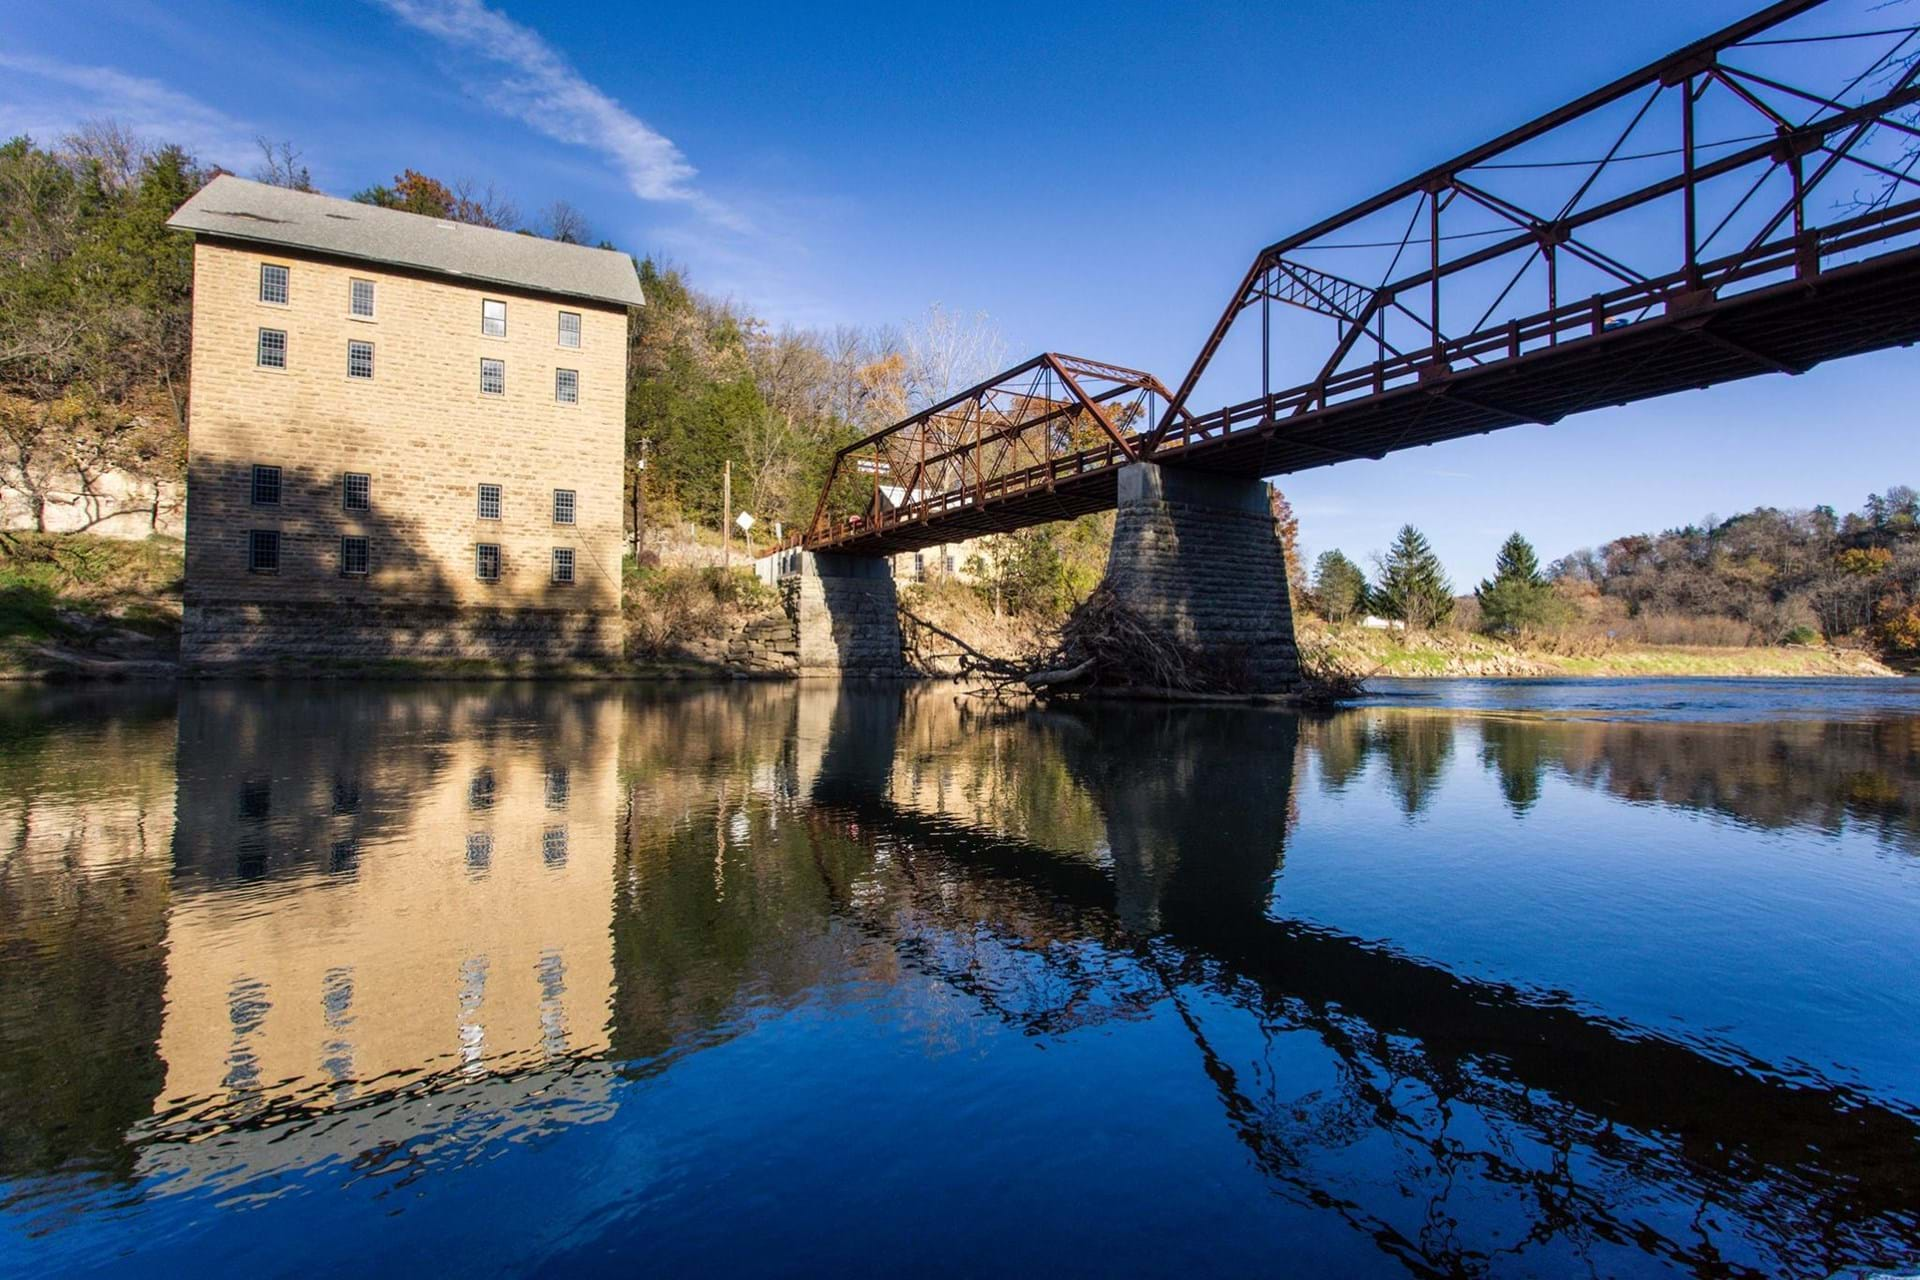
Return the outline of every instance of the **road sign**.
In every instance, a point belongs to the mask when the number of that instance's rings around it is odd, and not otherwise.
[[[735,523],[744,533],[749,531],[755,522],[755,518],[747,512],[741,512],[735,519]]]

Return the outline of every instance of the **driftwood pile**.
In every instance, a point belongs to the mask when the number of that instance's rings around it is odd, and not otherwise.
[[[1245,655],[1227,651],[1203,653],[1186,646],[1102,586],[1065,620],[1048,649],[1024,660],[987,656],[945,629],[903,610],[911,631],[923,632],[954,646],[960,677],[981,682],[998,697],[1023,693],[1044,700],[1109,693],[1158,698],[1243,700],[1250,695]],[[1296,700],[1309,704],[1331,704],[1360,694],[1364,677],[1341,667],[1325,655],[1303,655],[1303,684]]]

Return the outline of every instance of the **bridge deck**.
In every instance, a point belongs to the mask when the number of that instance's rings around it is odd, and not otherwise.
[[[1400,385],[1349,389],[1350,399],[1331,401],[1326,387],[1297,388],[1182,422],[1148,454],[1138,434],[997,476],[977,485],[834,525],[807,541],[814,550],[891,554],[1110,509],[1116,501],[1118,469],[1139,455],[1159,463],[1251,477],[1275,476],[1526,424],[1553,423],[1568,415],[1775,372],[1799,373],[1825,361],[1920,341],[1920,251],[1918,247],[1608,328],[1608,317],[1631,310],[1581,305],[1449,345],[1444,362],[1361,371],[1381,383],[1398,373]],[[1510,356],[1490,347],[1497,342],[1521,348]]]

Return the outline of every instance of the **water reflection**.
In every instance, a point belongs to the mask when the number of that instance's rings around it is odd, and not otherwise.
[[[1649,1026],[1608,1010],[1602,994],[1499,979],[1288,913],[1288,846],[1348,820],[1312,800],[1380,796],[1409,840],[1430,840],[1439,807],[1466,803],[1474,771],[1494,784],[1499,822],[1535,822],[1553,787],[1773,830],[1864,831],[1907,860],[1920,810],[1920,720],[1705,725],[1375,708],[1308,720],[1275,713],[1181,708],[1000,713],[944,691],[757,687],[668,693],[544,687],[430,689],[210,686],[146,701],[15,697],[0,706],[9,848],[0,881],[0,1188],[55,1261],[98,1261],[81,1225],[111,1201],[159,1217],[205,1193],[231,1214],[271,1215],[261,1189],[344,1198],[353,1228],[372,1231],[391,1214],[355,1188],[410,1187],[417,1217],[452,1192],[449,1169],[535,1160],[536,1143],[603,1143],[575,1156],[607,1176],[541,1204],[560,1235],[543,1260],[564,1270],[647,1240],[660,1261],[664,1220],[718,1250],[750,1243],[755,1204],[808,1172],[770,1162],[745,1203],[623,1191],[669,1130],[660,1101],[709,1051],[753,1042],[771,1076],[709,1101],[700,1147],[670,1153],[685,1162],[763,1132],[758,1089],[817,1089],[823,1054],[906,1055],[865,1103],[909,1132],[930,1113],[991,1105],[1008,1116],[965,1154],[902,1144],[888,1161],[1056,1170],[1063,1187],[1100,1181],[1057,1095],[1024,1090],[1023,1043],[1082,1053],[1139,1135],[1133,1192],[1181,1220],[1249,1178],[1265,1193],[1213,1249],[1258,1256],[1280,1232],[1322,1262],[1427,1275],[1645,1271],[1816,1275],[1920,1252],[1920,1096],[1862,1084],[1705,1025]],[[1164,1270],[1177,1242],[1129,1236],[1123,1213],[1106,1240],[1119,1266]],[[1010,1207],[980,1190],[998,1229],[1046,1239],[1045,1206]],[[219,1251],[228,1220],[203,1210],[172,1236]],[[885,1206],[931,1239],[934,1208],[902,1194]],[[1194,1116],[1233,1138],[1237,1160],[1194,1146]],[[502,1265],[478,1229],[467,1242],[482,1270]],[[812,1038],[775,1033],[803,1017]]]

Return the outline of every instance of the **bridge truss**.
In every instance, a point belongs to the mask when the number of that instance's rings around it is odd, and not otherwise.
[[[904,504],[888,511],[877,494],[866,524],[827,528],[818,516],[808,538],[881,551],[1010,529],[1112,504],[1116,466],[1136,458],[1252,477],[1271,476],[1431,443],[1773,372],[1798,374],[1824,361],[1920,340],[1920,24],[1892,21],[1904,11],[1855,0],[1785,0],[1259,252],[1178,388],[1150,428],[1129,417],[1096,437],[1054,436],[1021,470],[1004,461],[1010,424],[943,429],[922,414],[854,447],[877,449],[886,475],[911,474]],[[1187,406],[1201,390],[1226,407],[1195,416]],[[1052,367],[1046,355],[1001,376],[1001,381]],[[912,451],[929,447],[938,468],[913,470]],[[1114,370],[1137,388],[1159,385],[1136,371]],[[916,527],[883,539],[888,522]],[[1056,395],[1084,410],[1070,388]]]
[[[864,550],[889,553],[1072,516],[1113,504],[1113,470],[1138,458],[1138,443],[1168,399],[1167,389],[1148,373],[1072,356],[1046,352],[841,450],[836,456],[804,541],[815,548],[857,541]],[[1104,489],[1085,480],[1104,475]]]

